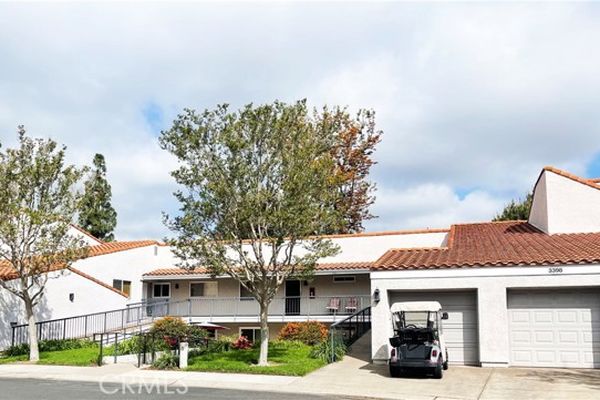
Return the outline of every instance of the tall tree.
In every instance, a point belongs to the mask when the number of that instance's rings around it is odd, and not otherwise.
[[[527,220],[531,209],[533,197],[533,193],[528,193],[524,199],[513,200],[505,206],[503,210],[498,214],[494,217],[493,221],[523,220]]]
[[[117,222],[117,214],[111,203],[112,192],[111,187],[106,178],[106,164],[103,154],[95,154],[93,161],[93,169],[84,186],[85,190],[79,208],[79,225],[88,231],[97,238],[106,241],[110,241],[114,240],[114,232]]]
[[[370,169],[375,163],[372,156],[376,146],[381,140],[382,131],[375,130],[375,113],[371,110],[360,110],[353,119],[347,111],[338,107],[330,111],[325,108],[321,115],[322,121],[326,124],[331,124],[336,127],[334,131],[334,143],[331,153],[335,161],[335,170],[334,175],[337,180],[339,195],[335,208],[341,213],[344,222],[341,226],[330,229],[330,233],[348,233],[364,231],[363,221],[374,218],[369,209],[375,200],[375,184],[368,180]]]
[[[257,301],[260,309],[261,339],[259,365],[267,365],[269,332],[267,320],[269,305],[285,280],[291,277],[300,278],[311,276],[319,258],[335,255],[339,249],[330,241],[317,236],[340,222],[340,214],[335,208],[337,196],[336,180],[332,176],[334,164],[331,154],[331,131],[310,114],[304,101],[289,105],[280,102],[256,107],[250,104],[235,112],[229,112],[227,104],[199,113],[188,109],[175,120],[171,129],[162,133],[160,140],[161,146],[179,158],[180,167],[172,173],[178,183],[187,189],[174,194],[181,204],[182,215],[166,219],[167,223],[179,236],[172,242],[184,268],[193,269],[199,265],[206,267],[215,275],[228,274],[248,290]]]
[[[84,171],[64,163],[65,147],[59,148],[56,142],[51,140],[35,139],[26,136],[25,129],[20,125],[18,136],[19,144],[17,148],[0,151],[0,225],[0,258],[4,266],[13,270],[12,279],[0,280],[0,286],[23,301],[27,320],[30,349],[30,360],[35,361],[39,359],[38,342],[36,326],[35,309],[43,297],[44,289],[49,277],[49,271],[58,271],[84,255],[86,250],[82,241],[68,234],[80,195],[75,189]]]

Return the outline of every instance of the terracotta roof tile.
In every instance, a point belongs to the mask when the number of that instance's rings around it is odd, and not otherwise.
[[[204,268],[197,268],[193,270],[186,270],[182,268],[161,268],[144,273],[143,276],[174,276],[197,275],[209,274],[208,270]],[[349,262],[345,263],[326,263],[318,264],[316,270],[369,270],[373,263],[371,262]]]
[[[140,241],[107,242],[89,247],[89,253],[88,257],[91,257],[109,254],[122,251],[143,247],[154,245],[160,245],[159,241],[151,240],[138,240]]]
[[[600,233],[586,233],[547,235],[525,221],[510,221],[506,222],[484,223],[453,225],[449,234],[448,247],[433,249],[395,249],[387,251],[381,258],[374,263],[373,270],[390,270],[452,268],[492,266],[542,265],[567,264],[585,264],[600,263]]]

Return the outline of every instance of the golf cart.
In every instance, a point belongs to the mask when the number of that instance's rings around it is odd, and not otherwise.
[[[392,348],[389,362],[390,376],[399,378],[406,369],[424,369],[431,372],[436,379],[441,379],[444,371],[448,368],[448,355],[442,327],[441,320],[446,320],[449,315],[445,312],[441,313],[441,303],[434,301],[421,302],[401,302],[395,303],[391,306],[392,320],[394,335],[389,341]]]

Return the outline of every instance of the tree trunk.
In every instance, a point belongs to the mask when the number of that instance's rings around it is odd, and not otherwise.
[[[268,303],[260,303],[260,321],[261,335],[260,352],[258,365],[263,366],[268,366],[268,346],[269,338],[268,315]]]
[[[26,315],[28,326],[30,353],[29,360],[35,362],[39,361],[39,352],[37,332],[36,325],[36,321],[31,300],[28,298],[24,299],[25,305]]]

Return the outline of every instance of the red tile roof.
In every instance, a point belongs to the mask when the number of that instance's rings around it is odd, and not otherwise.
[[[509,221],[507,222],[496,222],[453,225],[450,230],[447,247],[428,249],[393,249],[388,251],[374,263],[372,270],[396,270],[450,268],[493,266],[542,265],[569,264],[585,264],[600,263],[600,233],[584,233],[547,235],[525,221]]]
[[[161,268],[142,274],[145,276],[174,276],[197,275],[209,274],[208,270],[204,268],[197,268],[193,270],[188,270],[181,268]],[[348,262],[346,263],[326,263],[318,264],[316,268],[318,270],[363,270],[368,271],[373,263],[371,262]]]
[[[91,257],[109,254],[122,251],[143,247],[154,245],[162,245],[158,241],[152,240],[140,240],[138,241],[110,242],[106,242],[102,244],[89,247],[89,253],[88,257]]]

